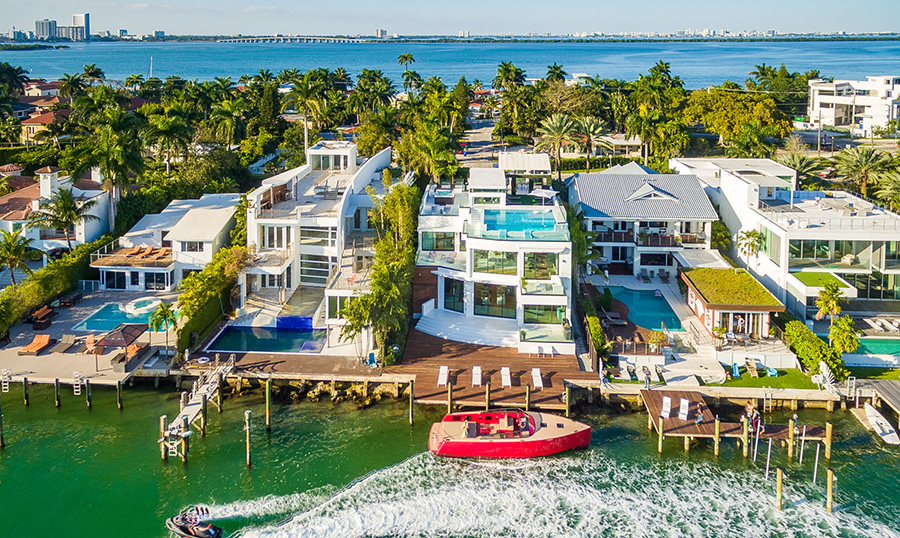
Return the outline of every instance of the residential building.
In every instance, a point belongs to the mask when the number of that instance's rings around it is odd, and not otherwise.
[[[161,39],[165,37],[165,31],[161,30],[155,30],[153,33],[153,37],[157,39]]]
[[[672,275],[678,267],[702,265],[721,265],[715,253],[710,250],[711,223],[719,218],[696,178],[671,174],[647,173],[645,169],[634,162],[624,167],[616,167],[599,173],[577,174],[569,180],[569,203],[581,213],[586,229],[595,234],[594,246],[601,256],[593,263],[610,272],[638,275],[659,275],[661,270]]]
[[[39,134],[47,129],[50,124],[62,121],[71,113],[71,109],[62,109],[58,110],[34,114],[30,117],[21,121],[21,129],[20,142],[24,145],[32,145],[36,143],[41,143]]]
[[[641,152],[642,142],[639,136],[635,135],[630,137],[620,133],[601,136],[601,143],[608,145],[611,149],[606,150],[610,155],[617,156],[624,156],[636,158],[641,157]]]
[[[72,17],[72,26],[79,26],[83,28],[84,39],[89,40],[91,36],[90,23],[90,13],[84,13],[82,14],[74,14]]]
[[[369,272],[374,254],[374,231],[368,221],[368,213],[374,202],[367,191],[369,186],[377,197],[386,193],[380,171],[390,166],[391,152],[389,148],[366,160],[358,157],[356,145],[346,141],[322,141],[307,149],[307,164],[263,180],[262,185],[248,194],[247,225],[247,241],[257,251],[254,264],[243,270],[239,278],[240,302],[238,326],[276,327],[287,319],[305,326],[328,330],[324,353],[337,354],[359,353],[355,346],[342,351],[341,328],[345,323],[340,312],[352,298],[367,292],[369,284]],[[364,335],[359,344],[367,350],[371,346],[371,336]]]
[[[40,228],[31,228],[27,226],[30,215],[39,209],[41,201],[49,200],[56,191],[61,188],[69,189],[78,200],[96,200],[97,204],[88,212],[98,218],[94,220],[87,220],[77,224],[73,229],[69,230],[69,236],[73,245],[93,241],[102,236],[109,228],[108,221],[109,207],[108,194],[97,181],[85,178],[74,180],[69,176],[59,176],[60,169],[55,167],[44,167],[36,171],[39,180],[35,182],[30,178],[19,176],[14,181],[7,181],[17,190],[0,197],[0,229],[10,232],[24,230],[23,235],[32,239],[31,247],[47,252],[59,248],[67,247],[65,231]],[[18,174],[21,170],[15,170],[15,166],[4,168],[11,173]]]
[[[118,32],[118,36],[121,38],[127,37],[129,35],[127,29],[119,29]]]
[[[793,314],[813,325],[817,309],[815,302],[818,292],[828,282],[838,283],[848,301],[843,308],[844,313],[863,316],[896,311],[900,306],[900,215],[872,201],[853,193],[842,191],[794,191],[795,172],[771,161],[738,159],[674,159],[669,162],[672,168],[697,174],[720,209],[722,218],[735,238],[741,232],[754,230],[762,234],[763,240],[759,252],[749,253],[737,248],[737,257]]]
[[[58,96],[59,94],[58,90],[59,84],[58,82],[53,82],[34,81],[27,83],[24,92],[25,97],[45,97]]]
[[[375,33],[375,37],[378,39],[383,39],[387,38],[388,35],[387,30],[383,29],[376,29]]]
[[[875,127],[884,128],[890,121],[900,118],[900,76],[867,76],[866,81],[835,80],[831,82],[820,79],[812,79],[808,81],[810,92],[808,108],[809,122],[815,127],[838,127],[849,128],[854,135],[871,136]]]
[[[35,39],[41,40],[54,39],[57,37],[57,24],[56,20],[44,19],[35,22]]]
[[[414,312],[421,315],[417,327],[421,331],[448,339],[479,344],[519,348],[519,352],[575,353],[569,329],[572,321],[572,250],[565,213],[554,198],[525,198],[516,187],[522,177],[505,175],[500,168],[472,168],[465,184],[429,185],[423,196],[419,212],[419,239],[413,295]],[[505,164],[520,172],[535,172],[535,165],[527,163]]]
[[[67,25],[58,25],[56,30],[57,32],[56,37],[73,41],[86,41],[85,26]]]
[[[508,181],[508,194],[515,196],[527,195],[537,188],[548,188],[551,184],[551,166],[549,154],[542,153],[507,152],[500,151],[498,161],[498,167],[505,175]]]
[[[235,212],[241,196],[237,194],[205,194],[198,200],[174,200],[160,213],[146,215],[123,236],[93,253],[91,257],[91,266],[100,270],[100,288],[111,290],[141,290],[172,291],[182,279],[191,273],[199,271],[212,260],[212,256],[223,247],[230,244],[230,231],[235,227]]]

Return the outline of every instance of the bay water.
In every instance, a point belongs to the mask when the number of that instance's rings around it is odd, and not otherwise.
[[[438,459],[426,452],[427,429],[444,414],[442,408],[417,406],[415,426],[408,426],[406,402],[387,400],[360,412],[354,405],[306,402],[275,406],[271,434],[263,427],[264,397],[259,393],[226,399],[223,413],[211,412],[208,436],[193,435],[188,465],[174,459],[162,464],[157,443],[159,414],[177,415],[178,397],[173,390],[139,385],[125,390],[125,409],[117,411],[114,390],[94,387],[93,409],[88,411],[83,398],[64,393],[61,410],[54,407],[52,386],[31,386],[31,406],[23,406],[19,385],[1,396],[8,448],[0,452],[0,536],[42,536],[52,533],[77,538],[125,534],[136,537],[165,537],[164,520],[188,505],[202,504],[228,533],[249,537],[357,536],[789,536],[900,537],[900,449],[887,447],[863,430],[850,413],[800,410],[801,423],[835,422],[836,441],[831,466],[837,478],[835,514],[824,510],[824,457],[815,484],[811,483],[816,446],[807,443],[803,464],[787,460],[785,448],[774,445],[769,481],[765,480],[766,443],[759,444],[759,461],[745,460],[732,439],[724,442],[718,460],[704,441],[684,455],[681,439],[667,439],[663,456],[656,454],[657,438],[647,432],[646,414],[596,411],[577,417],[593,426],[591,449],[530,461],[467,461]],[[253,411],[253,468],[247,469],[244,462],[243,410]],[[775,465],[785,467],[785,511],[774,510]],[[789,412],[771,415],[771,422],[787,422]]]
[[[900,75],[900,41],[713,41],[709,42],[552,43],[544,42],[514,43],[362,43],[235,44],[208,42],[108,42],[72,43],[67,50],[0,51],[0,59],[28,70],[32,76],[55,79],[66,73],[80,73],[85,64],[97,64],[109,79],[122,81],[131,74],[149,75],[152,57],[153,75],[162,78],[173,74],[188,79],[208,80],[218,76],[231,76],[235,81],[243,74],[253,75],[263,68],[277,74],[282,69],[345,68],[355,76],[364,68],[380,69],[400,87],[404,68],[397,63],[398,55],[412,53],[416,61],[409,66],[426,78],[436,75],[451,85],[462,75],[470,82],[477,78],[489,86],[500,62],[509,61],[526,71],[527,76],[537,78],[546,75],[547,66],[555,62],[561,64],[567,72],[633,80],[661,60],[671,63],[672,72],[684,80],[688,88],[697,88],[729,80],[742,83],[754,66],[763,63],[777,66],[784,62],[791,71],[801,72],[817,69],[825,76],[847,79],[863,79],[868,75]]]

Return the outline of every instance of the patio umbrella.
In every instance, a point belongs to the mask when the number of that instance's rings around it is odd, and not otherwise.
[[[136,339],[148,329],[148,324],[121,324],[105,335],[96,345],[104,347],[127,347],[132,344]]]
[[[557,191],[550,189],[539,188],[533,190],[529,195],[542,198],[542,207],[543,205],[543,199],[552,199],[557,193]]]

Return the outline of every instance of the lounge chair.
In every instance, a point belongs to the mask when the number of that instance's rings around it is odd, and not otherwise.
[[[878,321],[877,319],[873,318],[867,318],[866,320],[869,324],[871,326],[874,328],[876,332],[885,332],[885,330]]]
[[[689,407],[690,403],[688,399],[684,398],[681,398],[680,401],[679,413],[678,417],[680,420],[687,421],[689,416]]]
[[[666,270],[658,270],[658,275],[660,279],[663,283],[669,283],[669,278],[668,274]]]
[[[35,322],[39,320],[46,319],[50,319],[58,314],[49,306],[45,305],[33,313],[27,318],[27,322]]]
[[[767,376],[770,377],[778,377],[779,373],[776,369],[769,367],[766,368]]]
[[[76,344],[76,339],[75,335],[69,334],[64,334],[61,339],[60,342],[53,346],[50,350],[51,353],[64,353]]]
[[[85,344],[79,349],[78,353],[83,354],[96,354],[100,355],[103,354],[103,348],[96,346],[96,336],[93,334],[89,334],[85,340]]]
[[[745,362],[747,370],[751,377],[758,378],[757,362],[756,359],[750,358],[745,358]]]
[[[38,355],[53,344],[56,340],[51,339],[49,334],[39,334],[34,337],[33,341],[19,350],[17,355],[24,356],[34,356]]]
[[[123,256],[130,257],[131,257],[136,255],[141,251],[143,247],[139,245],[135,245],[132,249],[125,252]]]
[[[79,302],[83,297],[81,293],[76,291],[74,291],[60,298],[59,303],[60,307],[69,307],[73,306]]]
[[[472,387],[482,387],[482,370],[481,366],[473,366],[472,371]]]
[[[376,368],[378,367],[378,363],[376,359],[375,354],[374,352],[370,352],[365,363],[371,368]]]
[[[536,390],[540,390],[543,389],[543,383],[540,368],[532,368],[531,371],[533,385]]]
[[[671,407],[672,401],[671,397],[667,396],[663,396],[661,412],[660,414],[661,418],[667,419],[670,418],[671,412]]]
[[[148,259],[157,260],[166,257],[171,252],[171,248],[165,247],[167,248],[161,248],[157,253],[152,255],[148,257]]]
[[[445,365],[444,366],[440,366],[437,384],[438,387],[445,386],[447,385],[449,374],[449,367]]]
[[[503,388],[511,388],[512,384],[511,383],[511,373],[509,367],[501,367],[501,384]]]
[[[142,258],[141,259],[149,257],[155,248],[151,246],[147,246],[140,254],[134,255],[138,258]]]
[[[650,282],[650,276],[646,268],[642,268],[641,270],[641,274],[642,280],[646,282]]]

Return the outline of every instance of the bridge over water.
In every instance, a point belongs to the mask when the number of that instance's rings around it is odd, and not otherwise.
[[[352,43],[363,42],[359,39],[346,37],[303,36],[287,36],[277,35],[275,36],[237,37],[218,39],[217,42],[222,43]]]

